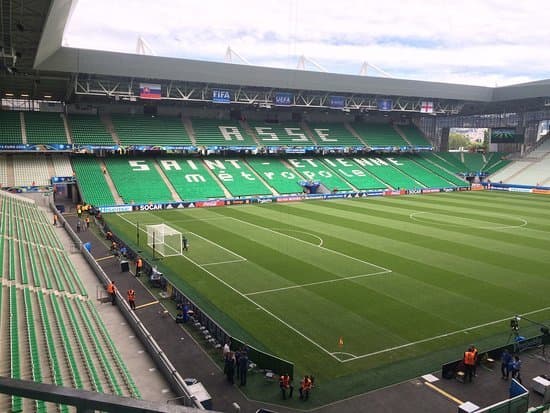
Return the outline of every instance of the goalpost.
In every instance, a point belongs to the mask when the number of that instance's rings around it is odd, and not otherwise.
[[[165,224],[157,224],[153,225],[147,225],[147,245],[162,256],[167,257],[171,256],[182,255],[182,233],[179,231]]]

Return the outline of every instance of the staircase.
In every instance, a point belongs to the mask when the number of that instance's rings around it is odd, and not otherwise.
[[[189,138],[194,146],[196,146],[196,142],[195,135],[192,124],[191,119],[188,117],[182,116],[181,119],[182,122],[189,137]]]
[[[153,163],[155,168],[159,174],[161,178],[169,190],[171,194],[174,201],[182,202],[182,200],[173,186],[166,176],[164,172],[158,163],[156,161]]]
[[[110,117],[106,115],[102,115],[101,114],[100,119],[105,126],[105,127],[107,131],[111,136],[114,142],[118,145],[120,145],[120,140],[117,134],[116,134],[114,126]]]
[[[66,137],[69,144],[72,144],[73,142],[72,138],[72,134],[69,127],[67,117],[63,114],[61,114],[65,130]]]
[[[118,193],[118,192],[109,174],[105,164],[104,160],[99,160],[101,169],[105,172],[104,177],[117,205],[125,204],[124,203],[124,202]]]

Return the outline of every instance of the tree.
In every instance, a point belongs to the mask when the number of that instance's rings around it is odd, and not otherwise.
[[[458,149],[462,147],[467,148],[470,146],[470,140],[464,135],[459,133],[453,132],[452,131],[449,135],[449,148],[450,150],[454,150]]]

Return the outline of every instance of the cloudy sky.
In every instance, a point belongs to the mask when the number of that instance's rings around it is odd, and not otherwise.
[[[287,68],[296,68],[300,56],[304,55],[330,72],[357,74],[365,61],[398,78],[440,81],[487,86],[504,85],[550,78],[550,61],[548,49],[550,42],[550,1],[541,0],[297,0],[80,0],[65,31],[64,44],[68,46],[135,53],[137,40],[141,35],[156,55],[224,62],[228,45],[253,65]],[[312,63],[305,63],[306,70],[318,70]],[[381,76],[372,67],[367,74]],[[233,62],[241,62],[235,56]]]

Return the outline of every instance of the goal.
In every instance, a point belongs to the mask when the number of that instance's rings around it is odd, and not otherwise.
[[[182,255],[182,233],[179,231],[165,224],[157,224],[153,225],[147,225],[147,245],[164,257]]]

